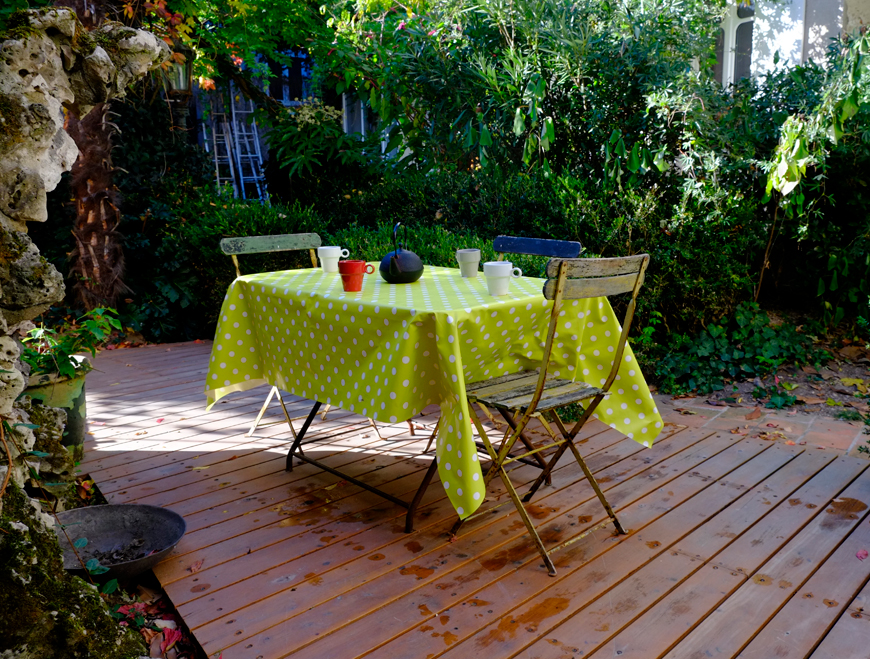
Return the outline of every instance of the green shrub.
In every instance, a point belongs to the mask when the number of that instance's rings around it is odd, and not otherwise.
[[[664,392],[675,393],[694,391],[705,393],[723,389],[727,380],[739,380],[772,374],[783,364],[802,364],[821,361],[824,354],[812,347],[812,340],[787,323],[773,328],[767,315],[754,303],[741,303],[730,321],[723,324],[710,324],[695,336],[676,334],[670,338],[670,344],[653,360],[647,360],[650,370]],[[779,392],[763,392],[765,397]]]

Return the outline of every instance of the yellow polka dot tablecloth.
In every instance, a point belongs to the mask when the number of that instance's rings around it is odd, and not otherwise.
[[[377,274],[365,276],[361,292],[344,293],[339,275],[312,268],[241,276],[232,283],[224,300],[214,342],[206,387],[209,407],[225,395],[267,383],[298,396],[332,405],[379,421],[393,423],[409,419],[433,402],[441,407],[441,419],[436,446],[439,474],[447,495],[461,518],[470,515],[483,501],[485,493],[465,395],[465,384],[540,366],[552,302],[542,296],[543,279],[524,277],[512,279],[508,296],[490,297],[484,277],[462,279],[459,270],[427,266],[422,278],[413,284],[388,285]],[[563,303],[550,370],[557,377],[580,380],[599,386],[605,382],[621,327],[605,297]],[[662,428],[661,418],[629,347],[609,397],[599,405],[595,417],[649,447]]]

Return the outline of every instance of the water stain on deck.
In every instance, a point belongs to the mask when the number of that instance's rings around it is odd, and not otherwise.
[[[435,569],[416,565],[412,565],[400,569],[400,574],[404,576],[413,575],[419,580],[425,579],[434,573]]]
[[[417,606],[422,616],[427,617],[432,616],[433,614],[426,604],[421,604]]]
[[[867,509],[867,505],[861,501],[850,498],[840,498],[834,500],[829,507],[824,511],[830,516],[823,520],[820,526],[825,530],[831,530],[843,524],[848,524],[850,520],[854,520],[858,518],[857,513],[861,512]]]
[[[385,555],[381,553],[376,553],[369,556],[368,557],[369,560],[375,561],[379,561],[385,559]]]
[[[536,632],[540,624],[545,620],[554,616],[567,609],[570,604],[570,599],[559,597],[549,597],[533,606],[521,615],[515,617],[508,616],[501,619],[497,627],[492,629],[475,643],[479,647],[487,647],[494,643],[500,643],[516,636],[516,632],[522,627],[528,632],[532,633]]]
[[[418,541],[414,540],[408,542],[404,545],[409,551],[415,554],[423,550],[423,547]]]

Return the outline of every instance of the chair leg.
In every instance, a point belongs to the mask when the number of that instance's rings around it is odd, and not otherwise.
[[[504,409],[499,409],[499,411],[510,427],[516,433],[516,422]],[[534,446],[530,440],[525,436],[524,432],[519,432],[519,439],[529,451],[534,450]],[[540,453],[535,453],[533,456],[540,466],[542,470],[546,470],[548,464],[547,462]],[[546,484],[551,485],[551,479],[548,471],[545,476]]]
[[[273,396],[277,393],[279,393],[277,387],[273,386],[270,391],[255,420],[248,432],[245,436],[248,437],[252,436],[263,417]],[[286,408],[285,413],[286,415]]]
[[[550,576],[556,576],[556,569],[543,543],[513,485],[503,467],[499,465],[499,474],[518,512],[541,556],[548,570]]]
[[[436,423],[432,433],[429,438],[424,454],[428,453],[437,435],[438,430],[440,425],[440,416],[436,422]]]
[[[292,471],[293,467],[292,460],[296,450],[300,448],[303,439],[309,427],[313,421],[321,405],[320,401],[315,401],[313,406],[300,431],[296,437],[287,455],[285,470],[288,471]]]
[[[323,410],[321,413],[321,421],[325,421],[326,420],[326,416],[330,410],[332,405],[328,404],[326,405],[325,405]]]
[[[601,490],[599,485],[574,444],[572,438],[567,442],[573,452],[574,456],[594,490],[599,500],[603,506],[614,525],[618,534],[626,535],[626,532]]]
[[[383,440],[383,439],[375,422],[372,418],[368,418],[368,420],[375,433],[376,433],[379,439]]]
[[[296,434],[295,429],[293,426],[292,421],[286,408],[286,406],[281,395],[280,391],[275,386],[275,393],[283,411],[284,415],[294,439],[296,438]]]

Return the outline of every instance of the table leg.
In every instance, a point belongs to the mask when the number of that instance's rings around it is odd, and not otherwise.
[[[292,463],[293,457],[296,451],[300,447],[302,440],[322,404],[318,401],[315,401],[311,411],[305,421],[300,431],[296,436],[293,444],[287,455],[285,471],[292,471],[293,465]]]
[[[417,491],[409,507],[406,517],[405,532],[410,534],[413,530],[413,518],[417,508],[426,490],[430,484],[433,477],[437,470],[437,460],[434,456],[420,486]]]

